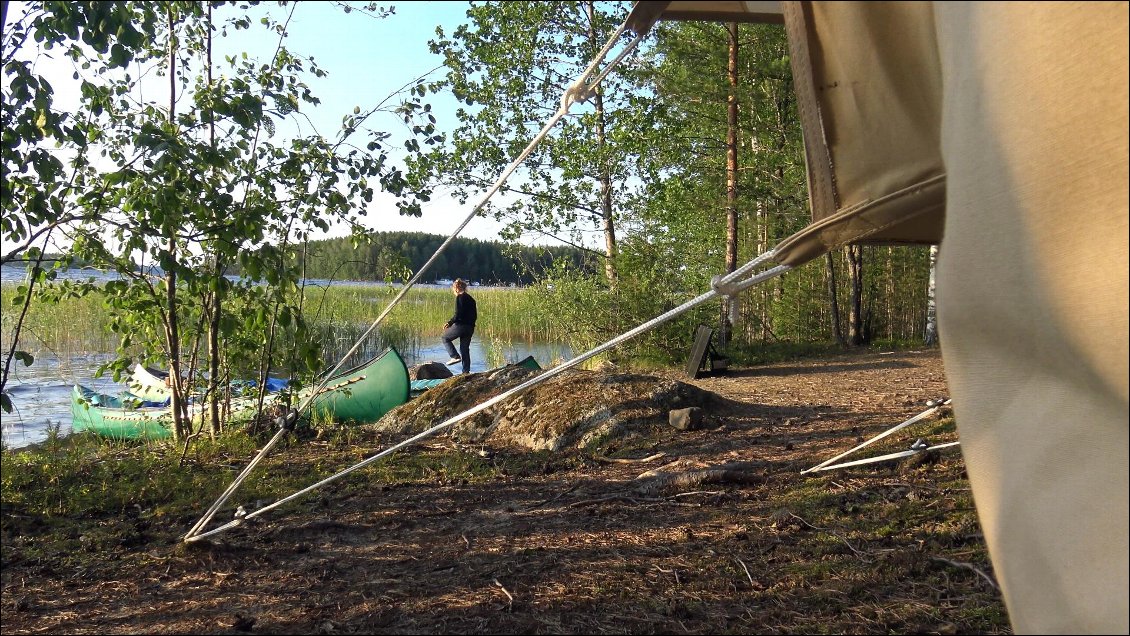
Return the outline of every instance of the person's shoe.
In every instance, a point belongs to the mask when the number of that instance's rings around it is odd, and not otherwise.
[[[446,365],[452,365],[461,362],[461,358],[459,357],[454,357],[452,358],[446,362]]]

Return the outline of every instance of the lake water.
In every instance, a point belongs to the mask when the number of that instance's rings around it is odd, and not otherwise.
[[[31,366],[25,367],[15,360],[8,388],[14,407],[13,413],[1,413],[0,440],[5,448],[19,448],[46,440],[49,430],[57,427],[60,435],[71,433],[71,392],[74,384],[83,384],[100,392],[114,394],[125,390],[124,384],[115,383],[110,377],[93,378],[97,367],[113,357],[109,354],[86,354],[62,357],[39,354]],[[516,343],[504,350],[505,362],[518,362],[531,354],[544,368],[550,368],[559,361],[571,357],[569,350],[561,345]],[[446,362],[448,355],[442,343],[438,339],[434,345],[423,346],[415,352],[401,352],[408,366],[431,361]],[[491,369],[483,341],[473,337],[471,344],[471,372],[479,372]],[[460,366],[452,365],[453,372],[459,372]]]
[[[73,384],[82,384],[101,392],[114,394],[125,390],[124,384],[115,383],[109,377],[93,378],[96,368],[113,357],[107,353],[94,353],[60,357],[38,352],[31,367],[14,360],[7,389],[13,402],[13,413],[0,413],[0,442],[7,448],[18,448],[46,440],[49,430],[57,427],[61,436],[71,433],[70,401]],[[573,355],[566,346],[544,343],[511,343],[502,348],[501,353],[506,363],[517,362],[531,355],[546,369]],[[421,345],[416,351],[400,351],[408,366],[431,361],[446,362],[448,355],[441,341],[437,337],[434,342]],[[486,343],[477,336],[471,342],[472,373],[484,371],[494,366],[489,360]],[[92,278],[97,281],[112,280],[116,276],[96,270],[70,270],[60,274],[59,279],[82,280]],[[5,283],[19,283],[25,280],[24,267],[2,266],[0,280]],[[342,369],[347,369],[379,352],[370,347],[356,353]],[[371,282],[308,280],[311,285],[369,285],[380,284]],[[447,287],[447,285],[417,284],[417,287]],[[351,336],[339,345],[348,348],[352,341]],[[461,367],[452,366],[454,372]]]
[[[59,271],[56,280],[87,281],[104,282],[120,278],[116,273],[93,269],[70,269]],[[390,283],[369,281],[336,280],[332,281],[325,279],[306,279],[306,285],[322,287],[327,286],[363,286],[386,285],[398,288],[403,286],[399,283]],[[0,269],[0,282],[5,283],[18,284],[26,281],[26,268],[21,265],[2,265]],[[449,289],[451,282],[445,279],[444,281],[422,282],[416,283],[416,287]],[[236,276],[228,276],[228,278],[235,280]]]

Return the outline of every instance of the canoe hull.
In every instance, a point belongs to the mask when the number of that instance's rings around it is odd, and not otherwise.
[[[410,392],[410,383],[408,370],[404,361],[395,349],[389,348],[385,353],[357,367],[334,376],[312,401],[308,411],[314,419],[330,419],[342,423],[366,424],[375,422],[392,409],[408,401]],[[298,404],[302,404],[310,393],[301,391]]]
[[[357,367],[334,376],[311,402],[305,416],[319,421],[331,420],[343,423],[362,424],[376,422],[386,413],[408,400],[410,388],[408,370],[400,354],[391,349]],[[123,404],[120,398],[100,394],[76,384],[72,393],[72,419],[74,432],[89,431],[100,436],[117,439],[166,439],[172,436],[172,416],[169,407],[131,407],[128,399],[140,400],[139,396],[127,394],[127,402]],[[257,401],[251,398],[242,398],[232,402],[232,413],[255,408]],[[190,417],[194,424],[199,422],[201,405],[191,404]],[[302,404],[310,394],[308,390],[298,393],[296,404]]]
[[[100,436],[115,439],[137,439],[160,440],[172,437],[172,419],[169,407],[148,407],[130,408],[120,405],[113,406],[97,404],[108,397],[77,384],[73,389],[71,406],[73,431],[77,433],[88,431]]]

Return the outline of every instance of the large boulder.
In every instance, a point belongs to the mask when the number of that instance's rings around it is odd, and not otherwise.
[[[446,366],[438,362],[427,362],[410,367],[408,371],[411,380],[443,379],[453,377],[453,372]]]

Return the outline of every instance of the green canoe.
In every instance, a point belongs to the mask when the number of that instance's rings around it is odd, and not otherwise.
[[[130,393],[114,396],[103,394],[81,385],[74,385],[72,393],[72,426],[75,433],[90,431],[100,436],[118,439],[163,439],[171,437],[171,413],[167,403],[148,402]]]
[[[407,367],[397,351],[391,349],[355,368],[335,375],[313,399],[305,415],[346,423],[370,423],[379,420],[385,413],[408,400],[410,387]],[[117,397],[102,394],[77,384],[72,393],[73,431],[90,431],[101,436],[122,439],[163,439],[171,436],[172,417],[168,404],[148,402],[129,392]],[[254,408],[256,400],[251,397],[233,400],[233,413]],[[191,403],[189,416],[197,423],[201,414],[201,404]],[[295,404],[302,404],[310,394],[312,387],[298,393]]]
[[[409,375],[405,362],[395,349],[391,348],[379,356],[353,369],[340,373],[329,380],[310,405],[308,412],[319,418],[331,418],[335,421],[364,424],[375,422],[390,410],[408,401],[410,389]],[[298,393],[297,404],[303,404],[309,395],[308,389]]]

